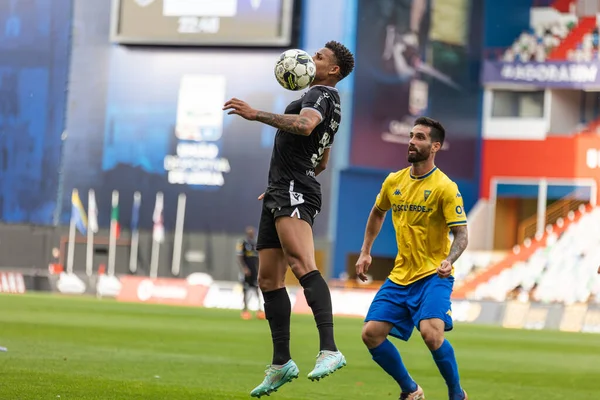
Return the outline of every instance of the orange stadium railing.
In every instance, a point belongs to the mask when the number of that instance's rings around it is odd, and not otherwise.
[[[585,204],[588,202],[573,198],[575,194],[570,194],[547,207],[545,218],[545,225],[552,225],[556,223],[559,218],[566,218],[570,211],[576,211],[581,204]],[[537,215],[532,216],[527,218],[520,223],[518,229],[518,243],[522,243],[525,239],[534,237],[537,230]]]

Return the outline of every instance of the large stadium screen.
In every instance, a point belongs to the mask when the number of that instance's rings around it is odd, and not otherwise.
[[[111,39],[114,43],[148,45],[226,46],[242,46],[283,47],[290,46],[292,42],[292,16],[294,8],[294,0],[113,0]]]

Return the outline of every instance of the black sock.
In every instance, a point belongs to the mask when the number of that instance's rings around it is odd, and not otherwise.
[[[320,343],[320,350],[338,351],[334,339],[333,326],[332,305],[330,292],[327,284],[318,270],[307,273],[299,280],[304,290],[304,294],[308,305],[311,307],[317,327],[319,331]]]
[[[265,314],[269,324],[271,332],[273,345],[273,355],[272,364],[277,365],[282,365],[286,363],[291,359],[289,343],[290,341],[290,325],[291,305],[289,297],[285,288],[281,288],[273,291],[263,292]]]
[[[247,300],[248,290],[247,288],[244,284],[243,291],[243,301],[244,307],[243,311],[247,311],[248,309],[248,298]]]

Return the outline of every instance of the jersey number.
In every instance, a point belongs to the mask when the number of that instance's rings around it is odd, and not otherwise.
[[[311,160],[313,167],[314,169],[322,159],[324,154],[325,148],[329,145],[330,137],[329,133],[325,132],[322,138],[319,143],[320,145],[316,153],[312,155]]]

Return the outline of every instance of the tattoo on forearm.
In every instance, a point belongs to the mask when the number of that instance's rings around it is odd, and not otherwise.
[[[454,237],[448,257],[446,258],[449,262],[453,264],[457,260],[467,247],[468,243],[468,233],[467,226],[466,225],[462,226],[453,227],[452,230]]]
[[[307,131],[310,127],[310,119],[302,115],[287,115],[276,114],[260,111],[257,113],[257,120],[274,127],[294,134],[303,135],[307,135]]]

